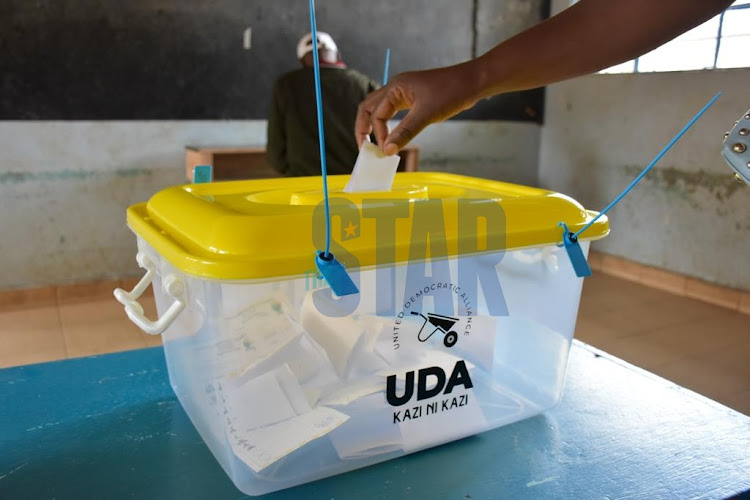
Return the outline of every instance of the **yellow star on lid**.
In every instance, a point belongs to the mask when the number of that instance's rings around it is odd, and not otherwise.
[[[351,221],[350,221],[348,226],[344,228],[346,235],[345,237],[347,238],[356,236],[356,229],[359,225],[353,225]]]

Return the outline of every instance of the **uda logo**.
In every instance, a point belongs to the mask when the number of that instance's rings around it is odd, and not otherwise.
[[[441,366],[434,366],[420,369],[416,372],[410,371],[406,373],[403,394],[397,394],[397,375],[391,375],[387,377],[386,399],[393,408],[393,424],[399,424],[470,405],[468,390],[474,386],[464,360],[458,360],[449,376]],[[415,377],[416,379],[416,402],[410,404],[415,392]],[[459,389],[453,394],[455,388]],[[432,401],[421,402],[428,399]]]
[[[446,281],[426,284],[415,290],[413,294],[404,298],[403,310],[396,316],[393,328],[392,342],[394,350],[399,349],[404,341],[409,344],[415,337],[419,344],[434,341],[427,349],[439,349],[438,340],[449,350],[459,342],[459,331],[464,336],[469,336],[472,328],[474,309],[468,294],[455,284]],[[454,366],[430,366],[415,370],[407,371],[403,376],[389,375],[386,380],[386,398],[389,405],[393,407],[393,423],[401,423],[460,408],[470,404],[468,390],[474,387],[466,361],[450,356],[457,360]],[[458,302],[459,317],[420,311],[424,295],[433,295],[436,309],[445,312],[454,313],[453,301]],[[400,331],[404,323],[412,323],[407,331]],[[405,321],[415,316],[416,321]],[[411,344],[413,349],[417,344]],[[403,386],[398,382],[403,380]]]
[[[425,320],[417,335],[419,342],[425,342],[437,332],[441,332],[444,336],[443,341],[444,345],[449,348],[454,346],[458,339],[458,334],[454,331],[450,331],[458,320],[457,318],[430,313],[426,316],[416,311],[411,311],[411,314],[420,316]]]
[[[458,386],[462,386],[466,389],[471,389],[473,384],[464,360],[458,360],[455,365],[449,377],[442,368],[438,366],[429,367],[418,370],[416,375],[417,395],[417,402],[434,397],[442,393],[448,395]],[[391,375],[387,377],[386,397],[388,402],[391,406],[401,406],[406,404],[412,399],[415,389],[415,371],[410,371],[405,374],[404,390],[402,395],[397,394],[397,375]]]
[[[412,316],[421,317],[422,323],[417,329],[416,338],[420,343],[424,343],[433,338],[442,337],[442,342],[446,348],[454,347],[459,340],[459,331],[465,336],[469,336],[472,328],[474,309],[469,294],[453,283],[447,282],[435,282],[422,286],[411,294],[404,297],[404,303],[402,311],[395,316],[392,335],[392,345],[394,350],[398,350],[402,343],[402,329],[404,324],[409,323],[406,319]],[[458,311],[462,318],[430,312],[423,314],[420,310],[423,298],[429,295],[433,296],[435,303],[435,309],[443,312],[454,313],[454,300],[458,305]],[[408,336],[415,335],[409,331]],[[460,328],[456,325],[461,321]]]

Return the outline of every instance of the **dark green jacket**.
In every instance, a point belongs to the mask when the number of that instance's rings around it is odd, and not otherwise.
[[[302,68],[283,75],[275,84],[268,123],[267,160],[280,173],[287,176],[303,176],[320,175],[320,159],[313,68]],[[321,67],[321,85],[326,146],[327,169],[329,174],[349,174],[359,153],[354,136],[354,126],[358,104],[378,86],[366,76],[354,70],[334,67]]]

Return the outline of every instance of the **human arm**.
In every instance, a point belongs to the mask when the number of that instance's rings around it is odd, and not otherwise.
[[[479,58],[450,67],[399,74],[387,86],[373,93],[360,105],[355,126],[355,135],[359,145],[371,131],[387,154],[395,154],[429,124],[445,120],[458,113],[475,105],[479,100],[503,93],[530,89],[593,72],[633,58],[655,48],[715,15],[733,2],[729,0],[582,0],[570,8],[498,45]],[[397,127],[389,133],[387,123],[401,109],[410,110]]]

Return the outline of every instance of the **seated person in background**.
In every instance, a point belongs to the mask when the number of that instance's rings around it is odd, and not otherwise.
[[[303,67],[285,74],[277,80],[274,87],[268,122],[267,160],[280,174],[288,176],[309,176],[320,175],[320,162],[313,63],[313,43],[311,34],[306,34],[300,41],[297,48],[297,56]],[[328,174],[350,174],[358,154],[358,146],[351,132],[354,126],[358,105],[367,95],[379,87],[369,77],[346,67],[334,41],[328,33],[317,32],[317,47],[319,59]]]

